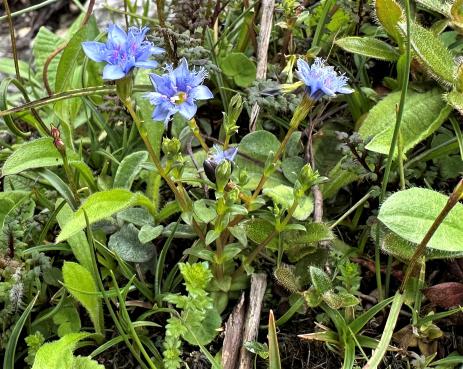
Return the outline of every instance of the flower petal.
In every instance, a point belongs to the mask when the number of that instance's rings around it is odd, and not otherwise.
[[[208,87],[203,85],[199,85],[191,90],[189,94],[189,96],[195,100],[207,100],[213,98],[213,94],[212,93]]]
[[[128,37],[125,31],[117,25],[115,24],[110,24],[108,27],[108,41],[115,45],[119,45],[121,46],[125,45],[127,41],[127,37]]]
[[[105,60],[106,52],[105,54],[106,48],[104,43],[92,41],[88,41],[86,42],[82,42],[82,47],[87,57],[94,61],[99,62],[105,61]]]
[[[169,77],[169,75],[162,75],[162,76],[155,74],[150,74],[150,79],[156,91],[160,93],[169,97],[170,97],[176,94],[176,92],[173,87],[172,82],[172,81]]]
[[[157,62],[153,60],[148,60],[146,61],[136,61],[135,63],[135,67],[144,68],[148,69],[155,68],[158,66],[158,62]]]
[[[123,78],[127,74],[125,74],[120,65],[114,65],[108,64],[104,67],[103,72],[103,79],[110,80],[115,80]]]
[[[152,55],[157,55],[165,53],[165,50],[164,49],[159,47],[151,46],[150,51]]]
[[[175,107],[173,110],[172,107],[168,104],[160,104],[155,107],[155,108],[152,115],[152,119],[155,121],[158,121],[166,123],[169,119],[175,112]]]
[[[178,110],[181,115],[185,118],[189,120],[193,118],[196,113],[197,109],[196,103],[187,101],[178,106]]]

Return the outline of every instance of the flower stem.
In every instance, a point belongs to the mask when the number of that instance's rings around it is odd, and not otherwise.
[[[401,95],[395,124],[384,175],[381,188],[381,193],[379,198],[380,204],[384,199],[386,192],[395,152],[400,133],[400,129],[404,111],[406,95],[408,88],[410,68],[411,58],[410,33],[410,25],[411,21],[410,14],[410,0],[405,0],[406,35],[405,46],[405,60],[404,67],[402,71],[402,76]],[[377,227],[376,233],[375,252],[375,266],[377,287],[379,292],[379,300],[382,300],[388,291],[383,291],[381,277],[380,254],[380,227]],[[386,273],[386,286],[389,287],[390,273]],[[391,270],[389,265],[392,263],[392,257],[388,257],[388,265],[387,270]]]
[[[192,132],[195,137],[199,142],[202,147],[206,153],[209,151],[209,148],[205,142],[201,134],[198,126],[196,122],[195,118],[193,118],[187,122]]]
[[[307,116],[314,105],[315,101],[305,94],[301,102],[297,108],[291,120],[289,129],[280,145],[278,150],[275,154],[273,160],[273,164],[276,164],[281,157],[291,136],[298,128],[300,124]],[[259,182],[251,198],[251,202],[255,200],[262,190],[265,184],[268,179],[268,175],[264,173],[261,177]]]
[[[184,210],[188,209],[187,208],[187,203],[182,193],[178,189],[175,184],[165,171],[148,138],[146,130],[142,127],[142,123],[135,111],[132,102],[130,98],[127,98],[123,101],[133,120],[136,125],[142,139],[146,147],[151,159],[156,167],[161,177],[163,178],[170,188],[179,202],[180,207]]]

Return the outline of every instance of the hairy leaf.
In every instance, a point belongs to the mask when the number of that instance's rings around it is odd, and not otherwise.
[[[404,239],[416,244],[420,243],[438,215],[447,203],[448,197],[435,191],[421,188],[413,188],[406,190],[397,192],[388,198],[381,207],[378,218],[388,228]],[[428,247],[447,252],[461,252],[463,243],[463,225],[461,221],[463,218],[463,205],[458,202],[441,224],[429,242]]]
[[[336,44],[346,51],[357,54],[382,60],[391,61],[396,61],[400,55],[396,48],[395,48],[383,41],[375,38],[369,37],[346,37],[336,41]]]
[[[141,194],[132,192],[122,189],[113,189],[92,194],[78,210],[74,213],[72,217],[64,226],[56,241],[59,242],[66,240],[86,227],[86,222],[84,212],[86,213],[90,224],[110,217],[118,212],[130,207],[139,206],[144,206],[152,210],[151,201],[145,196]]]
[[[74,298],[85,307],[94,325],[96,333],[104,335],[104,330],[103,311],[100,297],[97,296],[98,290],[92,275],[86,268],[75,262],[64,262],[62,270],[64,283],[66,287]]]

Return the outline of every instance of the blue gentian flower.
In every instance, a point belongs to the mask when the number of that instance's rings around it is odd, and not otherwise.
[[[155,91],[146,95],[155,107],[152,116],[153,120],[158,121],[162,121],[166,125],[171,116],[178,112],[184,117],[189,120],[193,118],[196,113],[197,109],[196,101],[211,99],[213,95],[209,88],[201,84],[207,76],[207,71],[203,68],[196,70],[189,71],[187,60],[183,58],[177,68],[173,69],[171,65],[166,66],[167,73],[163,75],[151,74],[149,75]]]
[[[108,27],[108,41],[104,43],[93,41],[83,42],[82,46],[85,53],[89,58],[97,62],[105,62],[108,64],[104,67],[103,74],[103,79],[110,80],[117,80],[125,77],[134,67],[147,68],[155,68],[158,64],[156,61],[148,59],[153,55],[157,55],[163,53],[164,49],[155,46],[144,38],[149,30],[146,26],[142,28],[132,27],[126,32],[117,25],[111,23]]]
[[[231,162],[234,162],[234,160],[238,152],[238,147],[231,147],[226,150],[224,150],[219,146],[214,144],[213,148],[213,152],[211,156],[211,159],[217,166],[225,160],[227,160]]]
[[[296,72],[299,79],[304,83],[311,98],[318,99],[325,95],[332,97],[338,93],[345,94],[349,94],[354,91],[347,86],[348,79],[343,75],[338,74],[333,67],[325,64],[325,60],[320,58],[316,58],[311,66],[305,61],[301,59],[298,59],[297,64],[298,68]]]

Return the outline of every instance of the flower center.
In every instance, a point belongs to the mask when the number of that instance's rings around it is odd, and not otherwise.
[[[187,100],[188,97],[186,92],[181,92],[183,91],[179,92],[174,96],[171,97],[170,100],[173,103],[179,105],[183,103]]]

